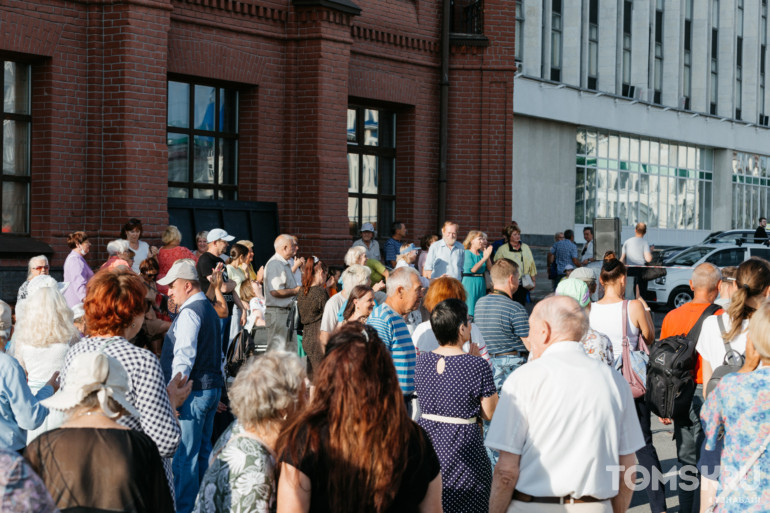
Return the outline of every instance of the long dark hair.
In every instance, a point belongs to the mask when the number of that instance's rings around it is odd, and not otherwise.
[[[338,513],[383,512],[391,505],[399,489],[407,463],[408,442],[418,428],[409,418],[390,353],[374,331],[360,323],[354,322],[341,327],[329,340],[327,353],[316,372],[316,382],[325,384],[316,388],[312,400],[306,409],[286,426],[277,443],[277,452],[286,462],[301,462],[309,453],[314,456],[320,468],[328,469],[328,485],[329,509]]]
[[[373,290],[369,285],[356,285],[351,291],[348,297],[347,303],[345,308],[343,312],[343,319],[348,320],[352,315],[355,310],[356,306],[354,300],[360,299],[369,292]]]
[[[121,230],[120,239],[127,239],[127,232],[137,228],[140,230],[140,238],[143,233],[143,228],[142,223],[139,219],[135,218],[130,218],[127,223],[122,226]]]
[[[613,283],[627,274],[626,266],[621,261],[617,259],[616,254],[612,251],[607,251],[604,256],[603,262],[600,274],[600,280],[602,284],[606,284]]]

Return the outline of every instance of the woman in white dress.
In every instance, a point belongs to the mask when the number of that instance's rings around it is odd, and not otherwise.
[[[27,373],[29,386],[34,394],[46,384],[52,374],[60,370],[70,345],[80,340],[79,333],[74,325],[72,311],[55,285],[40,288],[31,292],[22,307],[14,336],[14,355]],[[60,413],[52,411],[42,425],[37,429],[28,432],[27,444],[42,433],[60,426],[64,419]]]
[[[125,239],[129,242],[129,246],[134,253],[134,259],[131,268],[137,274],[141,273],[139,267],[142,261],[149,257],[157,256],[158,252],[158,248],[154,246],[150,246],[139,238],[143,235],[143,229],[141,221],[135,218],[131,218],[121,229],[121,239]]]

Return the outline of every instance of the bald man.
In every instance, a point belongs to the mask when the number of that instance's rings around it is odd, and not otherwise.
[[[267,351],[282,350],[293,352],[297,351],[296,339],[288,335],[287,320],[292,300],[300,291],[301,283],[297,283],[293,270],[289,262],[290,259],[296,256],[298,246],[295,238],[291,235],[281,234],[274,241],[275,254],[270,258],[265,267],[264,280],[264,288],[266,308],[265,319],[268,340]]]
[[[525,511],[559,511],[575,513],[581,511],[626,511],[632,494],[626,483],[633,482],[632,468],[635,462],[635,451],[645,446],[630,388],[620,373],[586,355],[579,342],[588,327],[587,316],[574,299],[564,296],[553,296],[540,301],[535,307],[530,318],[530,331],[526,341],[533,359],[512,374],[506,381],[485,442],[488,447],[500,451],[500,457],[494,471],[489,512],[494,513]]]
[[[702,263],[695,268],[689,282],[693,295],[693,300],[667,314],[662,325],[660,339],[678,335],[687,336],[702,315],[714,302],[718,296],[722,278],[720,269],[711,263]],[[696,367],[692,369],[695,378],[696,388],[688,414],[674,420],[674,436],[677,452],[677,458],[688,480],[694,483],[699,482],[696,464],[699,458],[704,436],[699,418],[704,399],[701,366],[702,359],[698,354]],[[699,512],[699,489],[679,486],[680,511],[684,513]],[[697,342],[699,333],[692,333],[690,339]],[[710,310],[712,314],[720,311],[715,304]],[[660,419],[666,424],[671,424],[671,419]]]

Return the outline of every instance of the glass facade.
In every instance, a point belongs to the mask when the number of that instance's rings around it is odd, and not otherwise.
[[[2,172],[0,176],[0,187],[3,191],[0,195],[0,210],[2,214],[1,233],[29,234],[30,147],[31,127],[31,82],[29,65],[10,61],[3,61],[4,71],[2,77],[4,96],[2,110],[3,129],[2,133],[3,145],[3,153]]]
[[[650,228],[711,230],[712,183],[713,175],[713,150],[672,142],[637,137],[588,128],[579,128],[577,135],[575,224],[592,224],[595,217],[619,217],[623,225],[630,226],[644,221]]]
[[[760,217],[768,217],[768,201],[770,194],[770,156],[733,152],[732,163],[732,229],[755,229]]]

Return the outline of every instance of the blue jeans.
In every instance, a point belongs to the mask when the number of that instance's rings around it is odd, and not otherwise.
[[[490,358],[493,368],[493,377],[498,396],[500,395],[503,384],[511,373],[525,363],[527,359],[521,356],[505,355]],[[498,451],[486,448],[493,470],[499,458]],[[489,427],[490,421],[484,421],[484,436],[486,437]]]
[[[177,513],[189,513],[193,508],[202,478],[208,466],[208,460],[212,449],[211,436],[213,428],[214,415],[220,398],[221,388],[205,390],[194,390],[181,407],[179,420],[182,432],[180,444],[174,456],[172,465],[176,497]]]

